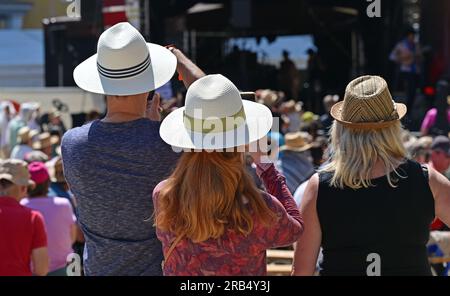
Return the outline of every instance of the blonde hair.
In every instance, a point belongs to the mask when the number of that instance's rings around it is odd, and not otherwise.
[[[181,157],[175,170],[159,193],[158,200],[158,207],[155,218],[155,225],[164,231],[169,231],[177,235],[184,235],[194,242],[201,242],[211,238],[216,239],[223,235],[226,229],[230,229],[247,236],[253,229],[255,218],[268,226],[276,217],[275,213],[270,209],[253,182],[252,178],[247,173],[244,165],[243,154],[238,152],[203,152],[185,152]]]
[[[371,179],[372,168],[379,159],[384,163],[386,175],[390,186],[396,187],[397,177],[404,178],[397,169],[399,165],[403,163],[407,154],[402,142],[402,128],[400,122],[379,130],[365,130],[345,127],[335,120],[330,131],[331,140],[330,147],[330,160],[319,172],[332,172],[331,185],[338,188],[349,187],[353,189],[366,188],[373,186]]]

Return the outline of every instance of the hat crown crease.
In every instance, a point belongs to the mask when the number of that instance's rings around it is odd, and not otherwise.
[[[143,37],[134,27],[127,23],[121,23],[112,27],[101,35],[99,39],[97,53],[98,53],[97,60],[99,66],[111,70],[120,70],[132,68],[144,62],[149,57],[149,52],[146,41]]]
[[[381,77],[375,76],[363,76],[350,83],[347,87],[342,110],[342,119],[349,122],[361,123],[366,122],[379,122],[395,120],[399,118],[396,108],[386,83]]]
[[[242,100],[239,91],[233,83],[223,76],[219,74],[215,75],[210,75],[198,80],[191,85],[186,94],[185,111],[188,116],[198,119],[219,118],[233,117],[242,110],[243,106]]]

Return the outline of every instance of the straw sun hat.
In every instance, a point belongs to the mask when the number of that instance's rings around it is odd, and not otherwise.
[[[220,74],[204,76],[194,82],[189,88],[186,95],[185,106],[176,110],[168,115],[161,124],[160,133],[163,140],[174,147],[190,149],[215,150],[236,147],[257,141],[267,135],[272,126],[272,115],[270,110],[265,106],[261,104],[242,99],[238,89],[230,80]]]
[[[289,151],[302,152],[308,150],[314,146],[311,143],[311,137],[308,133],[304,132],[294,132],[292,133],[287,133],[285,136],[285,145],[284,145],[280,147],[280,151]]]
[[[159,45],[151,43],[147,43],[141,34],[129,23],[124,22],[115,25],[104,32],[99,39],[97,53],[76,67],[73,74],[76,83],[80,88],[89,92],[110,95],[124,96],[145,93],[160,87],[169,81],[175,73],[177,62],[176,57],[167,49]]]
[[[34,142],[32,148],[38,150],[43,149],[53,145],[58,144],[59,140],[60,139],[56,136],[51,136],[50,133],[46,132],[44,133],[43,133],[38,136],[38,140],[35,143]]]
[[[403,104],[394,102],[388,88],[386,81],[382,78],[378,76],[362,76],[350,82],[346,89],[344,100],[335,104],[331,109],[331,116],[340,123],[347,127],[362,129],[378,129],[387,127],[397,122],[404,117],[407,111],[407,107]]]

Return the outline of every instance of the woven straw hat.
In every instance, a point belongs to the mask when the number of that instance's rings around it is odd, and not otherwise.
[[[294,132],[292,133],[287,133],[285,136],[285,145],[284,145],[280,147],[280,151],[284,151],[286,150],[300,152],[306,151],[312,147],[310,136],[308,133],[304,132]]]
[[[346,89],[344,100],[333,105],[330,113],[333,118],[345,126],[360,129],[380,129],[391,125],[397,122],[404,117],[407,111],[407,107],[403,104],[394,102],[388,88],[386,81],[382,78],[378,76],[362,76],[351,81],[348,85]]]

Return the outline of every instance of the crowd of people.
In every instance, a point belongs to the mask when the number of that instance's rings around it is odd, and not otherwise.
[[[1,105],[0,121],[1,125],[1,157],[2,166],[1,170],[2,177],[0,189],[1,195],[11,197],[0,199],[2,216],[0,218],[2,243],[0,249],[3,263],[0,267],[0,275],[66,275],[67,256],[73,252],[77,237],[82,242],[82,235],[76,222],[75,207],[76,202],[70,191],[63,174],[63,167],[60,149],[61,138],[66,131],[59,112],[55,111],[48,115],[48,120],[44,125],[40,111],[39,103],[24,103],[18,106],[9,101],[3,101]],[[30,259],[33,262],[33,270],[30,269]]]
[[[362,76],[350,82],[342,101],[338,94],[323,97],[324,114],[315,114],[282,91],[261,89],[250,95],[240,92],[229,79],[219,74],[207,75],[178,49],[149,43],[129,23],[120,23],[105,31],[99,39],[97,54],[79,65],[73,73],[77,85],[86,91],[107,95],[107,111],[105,117],[67,131],[56,110],[45,124],[39,114],[39,103],[25,103],[18,108],[9,102],[1,102],[0,125],[0,275],[67,275],[67,256],[73,253],[82,255],[83,274],[92,275],[266,275],[266,249],[295,246],[293,275],[316,275],[318,255],[321,251],[320,275],[367,275],[367,255],[378,252],[382,259],[380,275],[431,275],[425,246],[431,230],[447,231],[450,224],[450,135],[428,135],[434,119],[431,111],[425,116],[421,136],[402,129],[401,120],[407,113],[406,105],[394,102],[385,79],[377,76]],[[169,81],[176,71],[187,89],[185,98],[164,105],[155,90]]]

